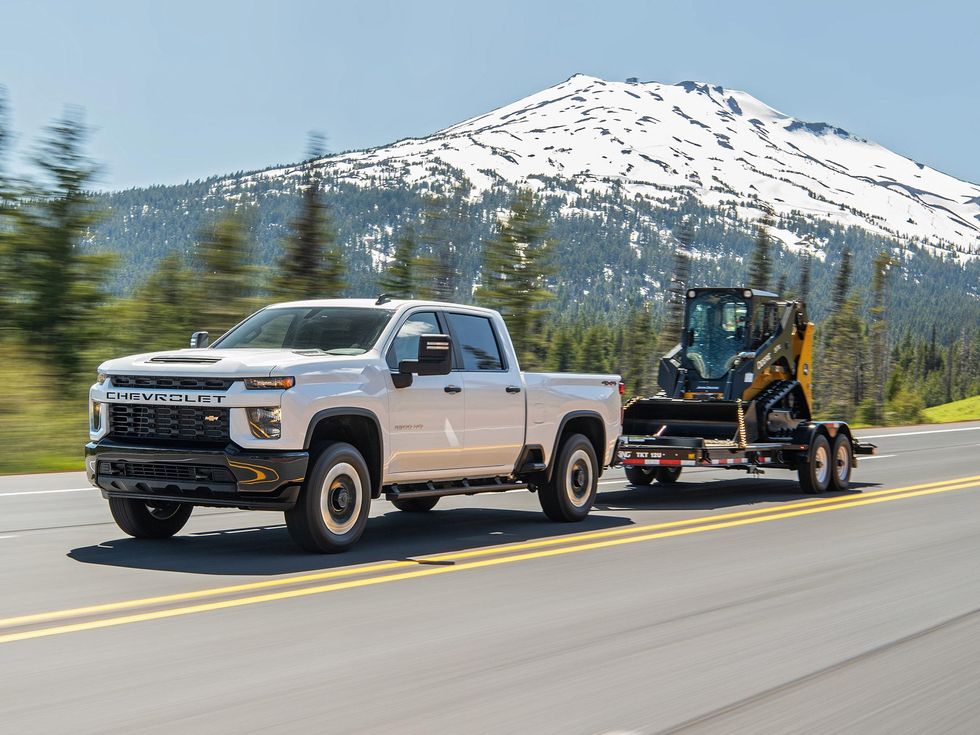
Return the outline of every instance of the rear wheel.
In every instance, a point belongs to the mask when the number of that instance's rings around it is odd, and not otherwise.
[[[660,467],[657,472],[656,479],[659,484],[673,484],[677,482],[681,474],[681,467]]]
[[[817,434],[812,440],[807,453],[807,460],[799,466],[798,471],[800,484],[804,492],[811,494],[818,494],[826,492],[831,484],[833,466],[831,460],[831,449],[827,438],[822,434]]]
[[[191,515],[193,508],[190,504],[162,501],[150,503],[135,498],[109,498],[109,508],[114,520],[121,530],[133,537],[143,539],[163,539],[172,537],[182,529]]]
[[[294,542],[306,551],[325,553],[342,552],[353,546],[362,534],[367,523],[371,497],[370,475],[365,461],[357,448],[345,443],[333,443],[323,450],[307,477],[294,508],[285,512],[286,526]]]
[[[554,465],[551,478],[548,482],[539,487],[538,494],[542,509],[549,519],[559,522],[569,522],[580,521],[586,518],[595,500],[597,490],[598,466],[595,451],[591,443],[584,435],[575,434],[568,437],[559,450],[557,460]]]
[[[438,495],[433,497],[419,498],[414,498],[392,499],[391,503],[398,509],[405,512],[419,513],[428,511],[435,507],[439,499]]]
[[[635,467],[626,467],[625,472],[627,480],[632,486],[648,486],[652,484],[657,477],[657,471],[655,468]]]
[[[847,491],[849,487],[849,481],[853,463],[853,455],[850,437],[840,432],[835,439],[832,446],[832,473],[831,480],[833,488],[838,491]]]

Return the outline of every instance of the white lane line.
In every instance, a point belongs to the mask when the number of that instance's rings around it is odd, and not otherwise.
[[[980,426],[975,427],[953,428],[909,432],[895,433],[876,435],[861,435],[856,438],[860,439],[870,439],[896,437],[911,436],[916,436],[930,434],[969,431],[980,431]]]
[[[878,455],[860,456],[859,462],[863,462],[868,460],[888,458],[898,456],[894,454],[886,454],[884,455]]]
[[[47,490],[24,491],[5,493],[0,493],[0,497],[7,497],[33,495],[46,494],[91,491],[97,491],[97,489],[93,487],[88,487],[84,488],[57,489]]]
[[[0,535],[0,539],[9,539],[16,538],[16,536],[14,535]]]

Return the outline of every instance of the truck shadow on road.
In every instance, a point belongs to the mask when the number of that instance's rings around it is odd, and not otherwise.
[[[611,528],[633,524],[630,518],[595,514],[580,523],[566,524],[548,522],[540,511],[502,509],[451,508],[420,514],[405,513],[395,510],[371,518],[364,535],[351,551],[337,555],[307,554],[297,550],[281,522],[267,525],[239,526],[215,531],[191,532],[163,542],[118,538],[71,550],[67,557],[83,563],[131,568],[213,575],[271,575],[341,568],[382,561],[399,560]],[[227,515],[238,525],[245,516],[235,513]],[[262,514],[263,519],[274,516]]]
[[[682,480],[668,485],[632,486],[628,485],[608,491],[599,491],[594,509],[605,511],[715,510],[766,503],[787,503],[795,501],[858,495],[862,489],[879,487],[879,483],[852,482],[848,493],[832,492],[821,495],[803,494],[796,479],[761,479],[750,476],[729,480],[719,480],[708,482],[686,482]]]

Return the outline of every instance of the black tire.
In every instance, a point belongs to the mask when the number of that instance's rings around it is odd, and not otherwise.
[[[416,498],[392,499],[391,502],[395,507],[401,511],[415,513],[420,513],[430,511],[439,501],[439,496],[432,496],[434,497]]]
[[[635,467],[626,467],[625,470],[626,477],[629,484],[638,487],[651,485],[657,478],[657,471],[655,468]]]
[[[682,468],[680,467],[660,467],[656,474],[656,479],[659,484],[673,484],[677,482],[681,474]]]
[[[832,487],[836,491],[845,492],[849,490],[849,483],[853,462],[853,454],[851,441],[849,437],[842,432],[837,435],[832,445],[831,458],[832,469],[831,478]]]
[[[368,519],[371,497],[371,484],[369,470],[363,457],[354,446],[344,443],[334,443],[326,447],[318,456],[304,483],[295,507],[285,512],[287,529],[294,542],[304,550],[316,553],[335,553],[345,551],[355,544],[363,533]]]
[[[803,491],[809,494],[821,494],[827,491],[831,485],[832,468],[830,443],[824,434],[816,434],[812,440],[808,450],[806,459],[798,468],[799,481]]]
[[[162,501],[150,505],[142,500],[131,498],[109,498],[108,503],[113,518],[121,530],[132,537],[140,539],[167,539],[178,533],[186,524],[193,510],[193,505],[181,503]]]
[[[598,475],[599,468],[594,448],[589,440],[582,434],[574,434],[567,437],[559,449],[550,480],[538,488],[539,501],[544,512],[549,519],[558,522],[576,522],[586,518],[594,503],[597,491]]]

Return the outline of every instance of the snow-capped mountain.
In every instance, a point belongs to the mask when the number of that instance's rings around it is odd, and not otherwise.
[[[423,182],[448,165],[464,174],[478,194],[499,180],[545,187],[540,177],[572,179],[582,188],[608,189],[617,186],[629,193],[666,203],[687,192],[708,205],[733,207],[743,220],[757,217],[763,201],[781,215],[794,211],[843,226],[857,225],[877,234],[953,253],[962,261],[980,256],[980,186],[945,174],[829,124],[804,122],[779,112],[746,93],[692,81],[677,84],[614,82],[578,74],[562,83],[481,116],[475,117],[423,138],[402,140],[387,146],[326,157],[319,162],[331,177],[369,187]],[[299,174],[297,167],[270,169],[227,184],[248,187],[248,179],[290,178]],[[795,243],[793,233],[775,232],[791,248]]]

